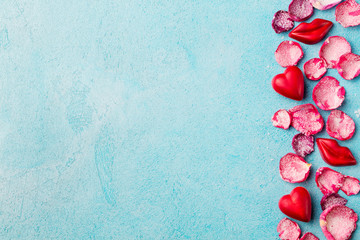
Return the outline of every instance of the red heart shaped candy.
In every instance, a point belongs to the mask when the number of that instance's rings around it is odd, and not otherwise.
[[[308,222],[311,220],[311,213],[312,209],[311,202],[311,198],[309,193],[305,188],[301,187],[296,187],[296,188],[292,190],[292,192],[288,195],[283,196],[279,201],[279,207],[282,212],[286,215],[292,218],[299,220],[299,221]]]
[[[294,100],[300,101],[303,99],[304,93],[304,79],[302,71],[297,67],[295,66],[291,66],[287,68],[286,69],[283,74],[279,74],[275,76],[272,80],[272,86],[275,91],[281,95]]]

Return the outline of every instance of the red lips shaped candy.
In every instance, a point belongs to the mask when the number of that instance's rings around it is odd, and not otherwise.
[[[333,24],[332,22],[327,20],[321,19],[315,19],[310,23],[302,23],[300,24],[294,29],[289,33],[289,37],[306,44],[315,44],[321,41],[330,30],[332,28]]]
[[[325,162],[332,166],[347,166],[354,165],[356,164],[356,160],[353,155],[349,148],[340,146],[337,141],[333,139],[317,138],[316,141],[318,147],[320,152],[321,156]]]

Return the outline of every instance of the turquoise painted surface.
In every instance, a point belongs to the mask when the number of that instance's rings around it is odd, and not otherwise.
[[[280,42],[288,38],[286,34],[276,35],[270,27],[272,16],[278,9],[286,9],[289,1],[177,1],[84,1],[8,0],[0,3],[0,209],[0,239],[277,239],[276,225],[283,216],[277,208],[277,200],[298,185],[307,187],[312,195],[314,208],[313,219],[310,223],[300,223],[303,232],[311,231],[324,240],[318,224],[320,193],[314,182],[314,171],[324,165],[317,151],[307,158],[314,168],[307,182],[300,184],[283,183],[278,174],[278,159],[292,150],[290,143],[295,130],[282,131],[271,126],[270,118],[278,108],[290,108],[298,103],[275,94],[270,85],[271,77],[284,70],[274,61],[273,53]],[[347,92],[347,99],[341,109],[353,117],[359,127],[359,120],[354,112],[360,108],[358,80],[350,81],[340,80]],[[336,23],[330,34],[346,36],[351,43],[355,53],[360,53],[358,39],[360,28],[344,29]],[[304,45],[305,57],[300,66],[308,59],[316,56],[321,44],[309,47]],[[359,159],[359,134],[346,143]],[[317,11],[312,18],[321,17],[335,21],[333,9],[325,12]],[[316,83],[306,80],[306,99],[301,103],[312,102],[310,94]],[[359,166],[339,169],[344,173],[360,178]],[[360,213],[359,196],[347,197],[350,206]],[[329,71],[330,75],[340,78],[336,71]],[[358,230],[352,239],[358,239],[360,234]]]

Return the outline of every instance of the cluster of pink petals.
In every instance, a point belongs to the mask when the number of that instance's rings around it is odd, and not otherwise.
[[[274,15],[272,22],[272,27],[276,33],[280,33],[285,32],[291,30],[294,26],[294,21],[295,21],[299,22],[304,21],[311,17],[313,14],[313,6],[312,1],[314,0],[292,0],[288,7],[288,11],[282,10],[277,11]]]
[[[352,80],[360,75],[360,55],[353,53],[350,43],[342,36],[331,36],[326,39],[320,48],[319,57],[308,60],[303,67],[304,73],[307,78],[314,81],[320,80],[313,90],[312,97],[316,106],[322,110],[331,111],[326,123],[326,131],[330,136],[339,140],[348,140],[355,134],[355,124],[351,117],[340,110],[335,110],[342,105],[345,99],[345,90],[337,79],[329,76],[323,77],[330,68],[336,69],[341,77],[347,80]],[[292,146],[295,153],[289,153],[280,159],[279,165],[280,175],[283,180],[292,183],[304,182],[309,176],[311,165],[303,159],[314,150],[314,135],[322,131],[324,127],[324,120],[315,106],[311,104],[302,104],[288,110],[282,109],[276,112],[271,120],[275,127],[287,129],[291,126],[301,133],[294,136]],[[321,201],[321,207],[323,211],[320,216],[320,226],[326,238],[333,240],[345,240],[350,239],[352,234],[355,230],[358,216],[352,209],[346,206],[347,200],[338,194],[340,190],[348,196],[360,193],[360,182],[357,178],[345,175],[327,167],[320,167],[316,173],[315,180],[316,184],[324,195]],[[275,13],[272,23],[272,27],[276,33],[288,31],[294,27],[294,21],[305,21],[313,15],[314,9],[326,10],[336,6],[335,15],[336,21],[346,28],[360,25],[360,5],[354,0],[292,0],[287,11],[282,10]],[[300,45],[292,41],[282,41],[275,53],[275,59],[283,67],[295,66],[302,59],[304,54]],[[300,239],[301,233],[299,224],[285,217],[279,223],[277,229],[280,239],[309,240],[320,240],[311,233],[305,233]]]

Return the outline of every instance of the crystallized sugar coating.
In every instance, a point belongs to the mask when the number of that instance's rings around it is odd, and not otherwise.
[[[331,169],[327,167],[322,167],[317,170],[315,179],[316,183],[320,190],[323,194],[337,193],[343,185],[345,178],[342,174]]]
[[[326,130],[329,135],[330,136],[339,140],[346,140],[350,139],[353,135],[355,131],[355,124],[353,120],[350,117],[340,110],[333,110],[330,114],[328,118],[326,126]]]
[[[292,41],[283,41],[278,47],[276,51],[275,52],[275,60],[283,67],[295,66],[303,56],[303,51],[299,43]]]
[[[354,0],[347,0],[337,6],[335,11],[336,21],[340,23],[344,28],[348,27],[360,25],[360,5]]]
[[[314,8],[321,10],[326,10],[331,8],[335,6],[343,0],[313,0],[312,4]]]
[[[291,124],[295,129],[304,134],[308,136],[317,134],[319,132],[323,129],[324,123],[322,116],[320,114],[314,105],[310,104],[302,104],[304,105],[299,105],[294,107],[289,110],[289,112],[292,118],[292,122]]]
[[[360,190],[360,184],[359,186],[360,181],[356,178],[350,176],[346,176],[345,179],[345,180],[341,188],[341,189],[345,194],[349,196],[358,194]]]
[[[273,115],[272,120],[273,126],[284,129],[288,129],[290,127],[291,121],[291,117],[289,113],[285,110],[284,109],[280,109]]]
[[[303,69],[304,67],[304,72],[307,78],[311,80],[318,80],[327,72],[326,63],[323,59],[319,58],[314,58],[309,60],[304,64]]]
[[[338,36],[332,36],[328,38],[327,38],[320,49],[319,56],[324,59],[327,65],[327,68],[336,68],[339,60],[341,56],[347,53],[351,53],[351,47],[350,45],[345,38]]]
[[[351,80],[358,76],[360,73],[360,56],[352,53],[348,53],[341,56],[338,63],[337,68],[338,73],[345,79],[347,80]]]
[[[311,3],[311,0],[294,0],[290,3],[288,11],[292,19],[296,21],[304,21],[313,15],[313,7]]]
[[[291,18],[290,14],[287,11],[281,10],[277,12],[276,12],[273,18],[272,22],[272,26],[275,32],[278,33],[279,33],[291,30],[294,26],[294,22]]]
[[[345,88],[339,85],[339,81],[333,77],[330,76],[326,76],[320,80],[318,84],[314,87],[312,96],[315,103],[320,109],[325,110],[332,110],[338,108],[343,102],[345,98]]]
[[[330,207],[334,206],[335,205],[345,205],[347,204],[347,200],[339,195],[338,193],[330,193],[332,194],[327,194],[322,197],[320,204],[323,211]]]
[[[292,142],[292,147],[296,154],[303,158],[309,154],[314,151],[314,137],[312,136],[307,136],[301,133],[294,135]]]
[[[280,163],[279,166],[281,178],[285,181],[292,183],[296,183],[305,181],[309,175],[311,164],[307,163],[304,159],[297,155],[292,153],[289,153],[280,159]]]
[[[346,240],[350,239],[351,235],[356,228],[356,222],[358,218],[357,214],[351,209],[346,206],[342,205],[335,205],[325,210],[320,216],[320,225],[322,230],[324,234],[327,239],[336,240]]]
[[[319,240],[319,238],[318,238],[314,235],[312,233],[308,232],[307,234],[306,232],[300,240]]]
[[[298,240],[300,236],[301,232],[299,225],[295,222],[285,217],[279,223],[277,227],[277,231],[279,234],[279,238],[282,240]]]

